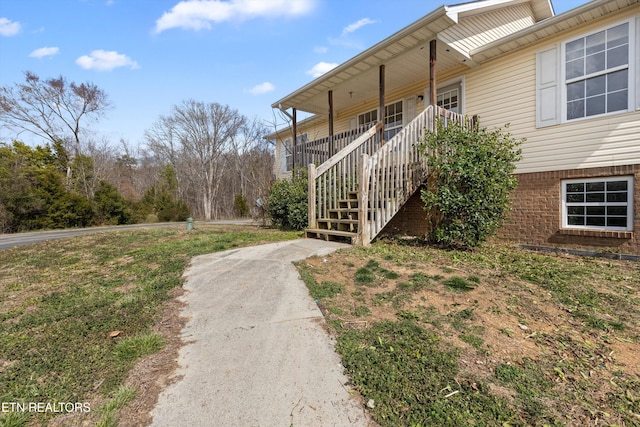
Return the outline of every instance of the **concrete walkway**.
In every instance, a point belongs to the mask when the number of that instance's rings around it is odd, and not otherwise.
[[[291,262],[312,256],[326,254],[348,245],[309,239],[300,239],[200,256],[194,259],[187,273],[184,315],[189,319],[182,336],[187,343],[180,351],[176,376],[179,380],[165,389],[152,413],[153,426],[367,426],[367,421],[361,404],[349,394],[339,357],[334,351],[334,343],[324,328],[324,319]]]

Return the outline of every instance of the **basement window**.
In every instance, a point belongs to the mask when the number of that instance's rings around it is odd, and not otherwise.
[[[568,180],[562,181],[562,228],[610,230],[629,231],[633,230],[633,177],[611,177],[606,178]]]

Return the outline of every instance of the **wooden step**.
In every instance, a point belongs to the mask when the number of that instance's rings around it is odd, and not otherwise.
[[[338,206],[339,208],[348,209],[353,209],[357,210],[359,205],[359,201],[356,199],[344,199],[338,201]]]
[[[353,232],[339,231],[335,230],[319,229],[308,229],[304,232],[307,238],[315,238],[324,240],[329,241],[346,241],[351,244],[355,244],[357,233]]]
[[[345,219],[330,218],[326,219],[318,219],[318,227],[321,229],[342,231],[357,232],[358,220],[352,219]]]
[[[338,208],[336,209],[331,209],[328,211],[329,215],[329,219],[346,219],[357,220],[358,216],[358,209]]]

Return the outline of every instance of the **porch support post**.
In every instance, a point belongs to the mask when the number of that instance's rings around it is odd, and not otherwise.
[[[335,154],[333,137],[334,133],[334,120],[333,97],[333,91],[329,89],[328,94],[328,103],[329,109],[328,113],[329,113],[328,119],[329,127],[329,157],[331,157]]]
[[[379,119],[384,126],[385,106],[385,66],[383,63],[379,68]],[[383,126],[381,138],[381,144],[384,144],[384,128]]]
[[[437,89],[436,66],[436,57],[437,39],[430,40],[429,51],[429,56],[430,78],[429,80],[430,84],[430,105],[436,105],[437,99]]]
[[[316,166],[311,162],[308,166],[308,228],[313,229],[317,228],[316,209]]]
[[[297,112],[296,108],[292,108],[292,164],[292,169],[296,169],[297,140]],[[299,165],[302,166],[304,165]]]

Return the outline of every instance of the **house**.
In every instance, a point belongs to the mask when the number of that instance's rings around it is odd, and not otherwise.
[[[439,8],[271,105],[293,118],[289,126],[272,135],[277,141],[276,176],[286,177],[293,166],[309,167],[314,183],[310,185],[310,236],[326,237],[341,236],[366,244],[382,232],[424,233],[425,224],[418,189],[425,175],[424,163],[415,157],[410,145],[431,129],[436,116],[455,121],[477,116],[482,127],[493,128],[510,124],[509,132],[516,137],[526,138],[516,172],[519,184],[513,196],[510,218],[500,230],[500,236],[529,245],[543,247],[596,248],[640,255],[640,13],[638,0],[595,0],[556,16],[549,0],[482,0]],[[295,117],[300,110],[312,115],[297,123]]]

